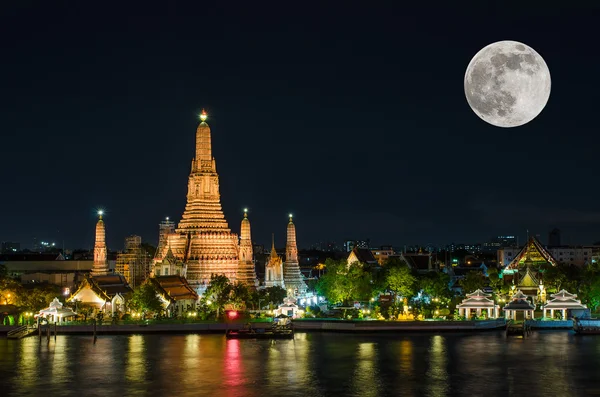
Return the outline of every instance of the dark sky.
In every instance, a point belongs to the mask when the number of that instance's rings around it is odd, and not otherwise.
[[[280,2],[280,7],[263,7],[260,2],[189,2],[195,6],[164,2],[110,7],[103,2],[13,1],[0,6],[0,99],[2,183],[0,194],[0,239],[30,244],[33,237],[60,242],[71,248],[93,246],[96,208],[105,208],[109,247],[120,250],[125,236],[135,234],[156,243],[159,222],[167,215],[178,221],[183,212],[198,113],[204,107],[209,113],[224,210],[232,230],[238,233],[242,207],[249,206],[254,240],[268,245],[273,231],[279,246],[283,245],[288,212],[294,213],[301,248],[317,241],[370,238],[373,244],[481,242],[496,234],[541,234],[544,242],[551,227],[560,227],[565,244],[591,243],[600,239],[600,210],[598,206],[598,94],[600,87],[598,32],[599,8],[558,6],[485,6],[416,8],[397,1],[397,8],[338,1],[330,7],[308,2]],[[552,75],[552,92],[546,108],[533,122],[510,130],[489,125],[476,116],[465,101],[463,79],[468,62],[483,47],[498,40],[516,40],[528,44],[544,57]]]

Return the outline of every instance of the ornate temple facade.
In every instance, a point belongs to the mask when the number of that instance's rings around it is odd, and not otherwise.
[[[512,279],[512,292],[518,290],[531,299],[535,303],[545,303],[547,299],[546,292],[542,279],[543,269],[549,266],[556,266],[557,262],[555,258],[549,253],[535,237],[531,236],[528,240],[525,246],[503,270],[503,277]]]
[[[285,289],[285,285],[283,277],[283,262],[281,258],[277,253],[275,248],[274,239],[274,234],[272,237],[272,248],[269,259],[265,267],[265,285],[267,288],[277,286]]]
[[[288,294],[296,296],[305,294],[307,290],[307,286],[304,281],[299,265],[298,256],[298,252],[296,240],[296,231],[292,216],[290,213],[289,222],[287,228],[286,259],[283,268],[283,277],[285,286],[288,290]]]
[[[249,253],[244,239],[244,257],[241,261],[240,244],[237,235],[231,232],[222,210],[219,189],[219,177],[216,170],[216,163],[212,154],[211,131],[206,121],[207,116],[204,110],[196,132],[195,158],[191,161],[191,170],[188,181],[187,203],[182,218],[174,232],[164,235],[165,243],[160,247],[154,260],[153,269],[161,268],[166,259],[171,260],[171,265],[179,263],[185,267],[185,276],[189,284],[201,292],[208,284],[212,274],[223,274],[232,281],[240,281],[252,286],[256,285],[253,266],[251,275],[248,256],[251,255],[251,242]],[[249,220],[247,224],[247,239],[251,238]]]
[[[102,218],[104,212],[100,211],[98,213],[99,219],[96,225],[95,237],[94,254],[94,261],[91,273],[92,276],[101,276],[109,274],[109,268],[107,260],[107,251],[105,231],[105,226],[104,222]]]

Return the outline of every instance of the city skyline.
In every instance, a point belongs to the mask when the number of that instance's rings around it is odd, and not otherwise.
[[[600,214],[595,203],[595,118],[591,86],[596,83],[594,67],[599,55],[583,49],[593,48],[592,22],[596,14],[573,9],[524,7],[519,14],[491,8],[486,20],[473,21],[466,8],[449,19],[441,8],[430,14],[419,8],[364,9],[323,7],[318,16],[302,9],[279,20],[274,9],[248,19],[247,10],[195,9],[148,7],[144,11],[124,8],[119,16],[84,4],[73,7],[9,5],[8,18],[1,28],[8,61],[3,67],[3,160],[6,193],[0,196],[0,241],[30,242],[34,236],[74,248],[93,247],[96,210],[105,209],[108,247],[121,247],[126,236],[135,234],[154,244],[158,239],[158,224],[166,216],[179,223],[185,203],[185,189],[199,112],[204,106],[209,113],[224,212],[230,228],[238,234],[244,208],[248,208],[255,241],[269,247],[272,232],[279,246],[284,242],[287,215],[293,212],[300,246],[307,247],[317,241],[368,237],[375,245],[435,244],[482,242],[494,235],[517,234],[524,241],[526,229],[545,238],[550,230],[558,226],[568,244],[590,244],[600,239]],[[547,62],[554,83],[547,107],[531,124],[508,130],[487,125],[474,115],[464,97],[462,82],[468,62],[482,46],[501,39],[517,39],[537,49]],[[333,15],[341,21],[333,28],[326,21]],[[577,63],[568,54],[578,52]]]

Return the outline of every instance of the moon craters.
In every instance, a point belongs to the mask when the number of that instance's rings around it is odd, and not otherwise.
[[[504,41],[491,44],[480,51],[471,61],[466,71],[464,85],[467,101],[475,113],[481,118],[491,124],[503,127],[512,127],[522,125],[532,120],[542,111],[549,97],[550,89],[550,76],[547,66],[539,54],[524,44],[512,41]]]

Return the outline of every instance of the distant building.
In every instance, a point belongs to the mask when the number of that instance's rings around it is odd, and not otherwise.
[[[561,238],[560,229],[556,228],[549,232],[548,247],[560,247],[561,245]]]
[[[482,247],[482,251],[490,252],[494,252],[501,248],[514,247],[518,247],[518,238],[513,235],[502,235],[494,238],[490,239],[490,241],[484,243]]]
[[[20,251],[20,243],[7,241],[1,243],[1,253],[11,253]]]
[[[371,251],[375,258],[378,262],[382,266],[386,260],[391,256],[395,255],[395,252],[392,246],[380,246],[379,249],[371,249]]]
[[[140,236],[133,235],[125,238],[125,251],[117,256],[115,271],[118,273],[123,275],[131,287],[134,288],[140,285],[149,277],[150,271],[150,263],[152,259],[148,253],[142,248],[141,243],[142,241]]]
[[[343,245],[345,247],[343,247],[345,252],[351,252],[356,246],[356,248],[360,248],[369,249],[370,247],[370,240],[368,239],[366,240],[346,240]]]

